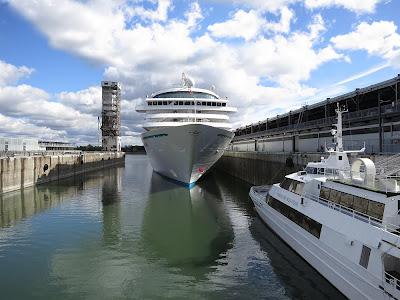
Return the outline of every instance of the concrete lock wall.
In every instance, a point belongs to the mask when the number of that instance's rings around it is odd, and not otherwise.
[[[242,152],[226,151],[217,163],[215,167],[220,170],[254,185],[266,185],[280,182],[285,175],[304,169],[308,162],[317,162],[321,160],[321,157],[328,157],[328,153],[272,153],[250,152]],[[374,162],[378,159],[383,159],[388,156],[382,155],[368,155]]]
[[[99,169],[124,162],[125,158],[125,153],[109,152],[89,152],[79,154],[36,156],[22,157],[8,157],[0,158],[0,193],[3,193],[46,182],[57,180],[90,171]]]

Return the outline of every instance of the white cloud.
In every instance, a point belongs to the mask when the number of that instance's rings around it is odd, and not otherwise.
[[[373,13],[378,3],[383,2],[383,0],[327,0],[305,0],[305,6],[310,9],[321,8],[325,8],[335,6],[342,7],[349,10],[353,11],[357,13]]]
[[[208,29],[214,37],[239,37],[243,38],[247,41],[254,38],[258,35],[260,31],[263,27],[265,23],[264,19],[259,15],[257,11],[253,10],[246,12],[242,10],[238,10],[233,16],[230,20],[220,23],[216,23],[209,26]]]
[[[49,134],[58,139],[69,139],[73,141],[86,140],[91,140],[96,136],[97,122],[97,117],[77,110],[70,106],[55,101],[54,97],[41,89],[33,87],[29,85],[23,84],[24,85],[0,87],[0,110],[4,120],[10,121],[10,125],[3,128],[9,128],[19,123],[21,127],[19,134],[29,135],[33,135],[39,138],[49,138]],[[25,128],[31,129],[25,132]]]
[[[293,1],[266,1],[260,10],[238,10],[227,23],[232,25],[222,28],[215,24],[210,25],[209,30],[201,34],[197,30],[203,17],[201,9],[197,2],[193,3],[182,17],[167,19],[146,17],[147,22],[135,22],[125,8],[121,8],[121,2],[95,0],[91,1],[70,1],[57,2],[49,0],[11,0],[13,7],[31,21],[49,40],[54,47],[73,53],[91,61],[97,61],[106,66],[104,79],[121,81],[123,85],[122,120],[124,136],[131,136],[131,132],[139,132],[143,117],[134,111],[135,105],[152,92],[179,82],[180,75],[183,71],[194,77],[199,86],[210,87],[213,83],[222,97],[228,96],[232,105],[240,107],[240,113],[232,117],[235,125],[265,117],[270,113],[272,107],[286,110],[297,106],[302,99],[312,96],[318,91],[305,83],[310,77],[312,71],[329,61],[346,59],[330,45],[321,46],[322,33],[326,30],[321,15],[315,15],[306,31],[289,31],[294,14],[287,6],[275,6],[279,2],[286,5]],[[0,108],[10,117],[29,119],[36,126],[47,124],[52,130],[65,130],[68,135],[91,141],[96,138],[97,112],[100,107],[100,87],[89,87],[81,91],[67,91],[52,96],[39,89],[22,85],[12,89],[8,87],[0,93]],[[230,36],[234,34],[248,40],[248,43],[224,43],[215,36]],[[13,98],[16,104],[12,109],[2,106],[1,99]],[[281,16],[278,22],[271,22],[265,16],[271,13]],[[257,105],[258,109],[254,110],[252,105]],[[29,111],[34,102],[36,106]]]
[[[172,7],[172,1],[170,0],[158,0],[157,8],[156,10],[152,10],[146,9],[142,6],[133,7],[128,7],[124,10],[129,16],[130,17],[138,17],[145,20],[156,21],[166,21],[168,18],[168,12]]]
[[[6,116],[0,113],[0,136],[8,136],[15,137],[13,136],[35,137],[39,137],[43,139],[50,140],[61,139],[59,138],[66,135],[66,132],[61,130],[54,130],[47,127],[37,126],[26,121],[22,119],[14,118]]]
[[[397,26],[391,21],[380,21],[370,23],[364,22],[360,23],[353,32],[347,34],[335,36],[331,40],[336,49],[345,50],[364,50],[371,55],[379,56],[388,61],[394,67],[400,68],[400,36],[397,32]]]
[[[294,15],[293,11],[286,7],[282,7],[280,10],[280,20],[278,23],[268,22],[264,25],[265,29],[270,31],[275,32],[289,33],[290,29],[290,25],[293,17]]]
[[[233,0],[234,3],[251,7],[264,11],[271,12],[276,12],[282,9],[282,7],[286,7],[291,4],[298,2],[300,0]],[[228,1],[231,2],[233,1]]]
[[[251,10],[249,11],[239,10],[235,12],[231,19],[224,22],[213,24],[207,27],[213,37],[222,38],[226,37],[231,38],[242,38],[248,41],[257,37],[261,32],[268,31],[278,33],[289,33],[291,21],[294,15],[293,11],[286,7],[282,7],[279,11],[273,14],[280,14],[280,18],[279,22],[269,22],[266,17],[260,10]]]
[[[101,86],[93,86],[86,89],[75,92],[60,92],[57,96],[61,103],[67,106],[70,106],[77,110],[82,112],[87,113],[94,115],[100,115],[101,111],[102,101]]]
[[[28,77],[34,70],[33,68],[29,68],[25,66],[22,66],[18,67],[11,64],[9,64],[4,61],[0,60],[0,87],[3,86],[16,83],[19,79],[26,77]]]

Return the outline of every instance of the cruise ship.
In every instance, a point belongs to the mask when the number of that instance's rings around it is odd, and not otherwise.
[[[334,141],[333,147],[326,149],[329,154],[328,158],[321,158],[321,162],[309,162],[304,170],[286,176],[282,182],[269,186],[252,187],[249,194],[261,219],[280,237],[321,274],[349,299],[400,299],[400,190],[397,176],[400,170],[400,154],[375,162],[358,154],[365,149],[357,151],[344,151],[342,136],[342,114],[346,111],[338,107],[336,111],[337,115],[337,122],[332,130]]]
[[[227,106],[228,100],[220,97],[214,92],[214,87],[209,90],[194,87],[194,80],[182,73],[182,82],[181,86],[158,91],[146,98],[145,104],[136,107],[136,111],[147,115],[143,127],[146,131],[141,136],[146,151],[154,171],[172,179],[190,185],[196,182],[201,176],[205,174],[222,155],[234,136],[228,114],[236,112],[236,108]]]

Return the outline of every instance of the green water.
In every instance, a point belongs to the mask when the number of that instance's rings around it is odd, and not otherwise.
[[[3,195],[0,199],[0,299],[292,299],[336,299],[344,297],[287,246],[259,220],[248,197],[249,184],[215,171],[206,176],[190,190],[153,173],[146,156],[127,156],[125,167],[117,167],[58,182]]]

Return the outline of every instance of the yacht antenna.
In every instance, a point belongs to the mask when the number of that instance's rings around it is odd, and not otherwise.
[[[342,114],[348,112],[348,110],[343,107],[340,107],[339,102],[337,104],[337,108],[335,111],[337,114],[337,123],[332,125],[336,126],[336,129],[332,129],[332,135],[334,136],[336,144],[336,151],[338,151],[342,152],[343,150],[343,137],[342,118]]]

